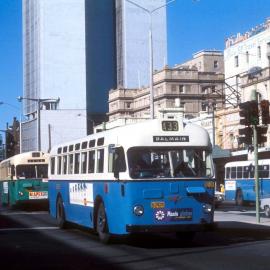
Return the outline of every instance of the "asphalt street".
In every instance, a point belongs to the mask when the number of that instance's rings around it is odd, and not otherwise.
[[[141,269],[227,269],[257,269],[269,269],[270,227],[270,219],[262,219],[263,225],[257,225],[254,208],[247,208],[221,207],[215,212],[216,228],[213,232],[198,233],[193,241],[189,243],[183,243],[173,234],[163,234],[137,235],[124,241],[117,241],[110,245],[102,245],[95,234],[88,230],[72,226],[65,230],[58,229],[54,221],[46,211],[32,211],[0,209],[0,247],[1,269]]]

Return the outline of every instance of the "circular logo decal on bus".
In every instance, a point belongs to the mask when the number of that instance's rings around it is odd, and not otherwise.
[[[155,215],[155,218],[160,221],[164,219],[165,215],[164,211],[160,210],[158,210]]]

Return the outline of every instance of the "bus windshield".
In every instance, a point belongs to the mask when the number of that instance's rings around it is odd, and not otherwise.
[[[183,178],[206,177],[213,177],[213,164],[211,158],[211,154],[208,150],[200,148],[193,149],[187,148],[169,148],[165,147],[159,148],[153,148],[146,147],[142,148],[130,148],[127,153],[129,166],[130,176],[135,179],[142,178],[178,178],[185,177]]]
[[[44,178],[48,178],[48,165],[46,164],[42,164],[36,165],[32,164],[30,165],[20,165],[16,166],[16,178],[19,179],[36,178],[34,179]]]

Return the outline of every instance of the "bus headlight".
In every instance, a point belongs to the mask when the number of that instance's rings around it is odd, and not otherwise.
[[[18,194],[21,196],[23,196],[23,192],[19,191]]]
[[[144,210],[143,206],[139,205],[135,205],[133,209],[133,211],[136,216],[140,216],[144,214]]]
[[[209,204],[203,204],[203,207],[202,205],[204,213],[208,213],[207,214],[212,212],[212,206]]]

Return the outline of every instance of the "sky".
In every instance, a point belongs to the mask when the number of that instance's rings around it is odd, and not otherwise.
[[[211,49],[224,50],[225,39],[239,32],[243,33],[255,26],[264,22],[267,17],[270,17],[270,0],[176,0],[168,5],[167,11],[168,65],[172,66],[190,59],[194,53],[204,49]],[[21,0],[0,0],[0,102],[4,102],[0,107],[0,130],[5,128],[8,121],[11,125],[14,115],[19,119],[21,105],[16,98],[22,94],[22,7]]]

